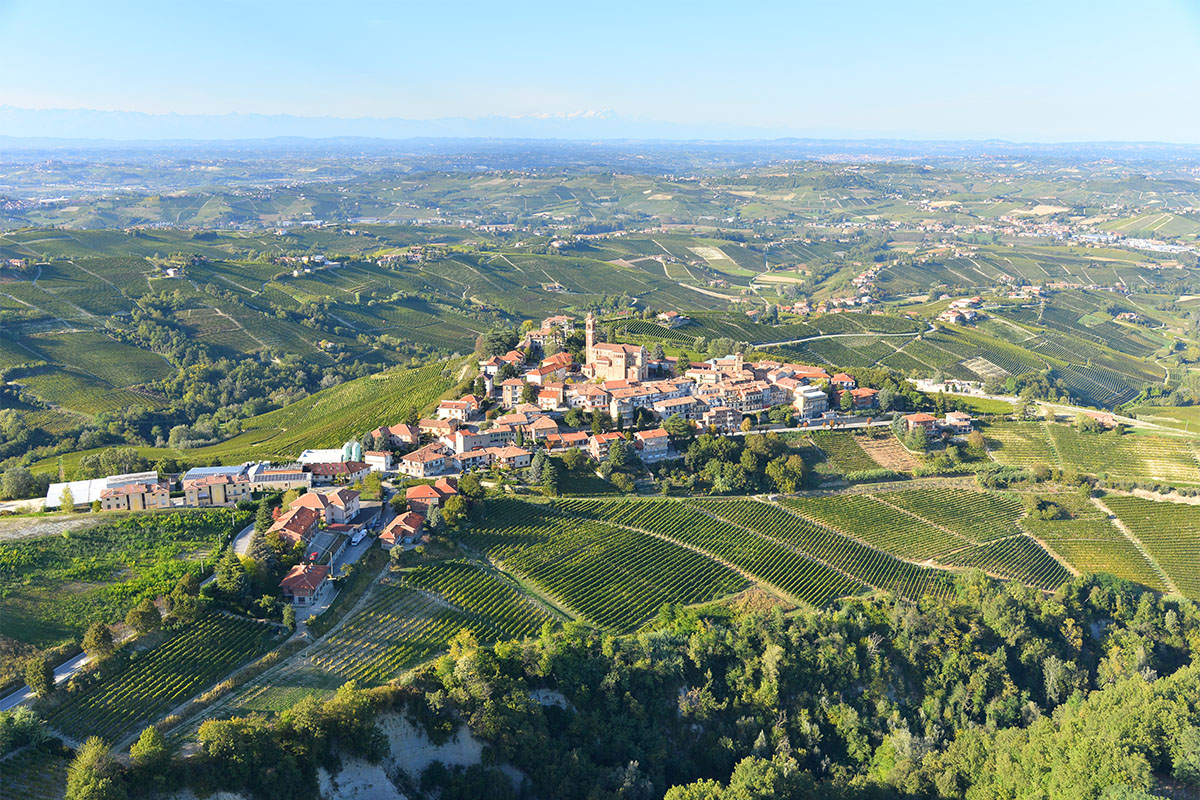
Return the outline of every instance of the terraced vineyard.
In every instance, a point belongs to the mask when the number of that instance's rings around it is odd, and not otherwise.
[[[1083,472],[1193,483],[1200,483],[1200,467],[1197,463],[1195,449],[1190,438],[1128,434],[1119,436],[1114,433],[1095,434],[1079,432],[1069,425],[1054,424],[1046,426],[1064,467],[1071,467]]]
[[[965,538],[977,542],[984,542],[1019,534],[1016,522],[1023,513],[1020,501],[1013,496],[999,493],[950,488],[908,490],[880,495],[879,499],[915,514],[937,525],[951,529]]]
[[[405,585],[436,594],[469,614],[487,622],[494,632],[488,639],[504,639],[519,638],[537,633],[544,622],[551,621],[551,616],[509,583],[476,565],[460,561],[454,561],[419,567],[406,575]]]
[[[1024,534],[998,540],[955,552],[944,559],[945,563],[956,566],[981,569],[989,573],[1017,580],[1032,586],[1050,591],[1055,589],[1071,577],[1071,573],[1032,539]]]
[[[1162,578],[1142,553],[1113,525],[1105,518],[1097,514],[1095,518],[1071,519],[1045,521],[1039,520],[1024,520],[1023,525],[1035,536],[1082,573],[1106,573],[1138,583],[1158,591],[1165,591],[1167,587]]]
[[[40,748],[28,748],[0,761],[0,787],[5,797],[26,800],[60,800],[65,796],[66,775],[71,759],[68,751],[58,752]]]
[[[489,504],[488,520],[463,537],[467,544],[538,584],[559,603],[599,626],[615,630],[629,630],[654,613],[665,602],[695,603],[734,593],[746,584],[734,571],[684,547],[656,538],[606,525],[564,516],[551,508],[502,499]],[[563,501],[557,507],[570,509],[597,501]]]
[[[1138,539],[1151,557],[1166,573],[1184,595],[1200,602],[1200,507],[1167,502],[1160,502],[1119,495],[1106,495],[1102,501]]]
[[[702,506],[717,516],[751,529],[775,541],[779,541],[839,570],[868,585],[914,600],[927,595],[942,597],[949,592],[949,578],[945,572],[912,564],[807,520],[778,506],[748,501],[708,501]]]
[[[311,667],[336,677],[339,681],[356,680],[365,685],[378,685],[443,650],[447,642],[463,628],[470,629],[478,635],[489,632],[486,624],[419,591],[390,583],[377,586],[368,604],[346,619],[342,626],[315,649],[307,660]]]
[[[791,499],[787,501],[788,507],[813,520],[903,558],[919,561],[935,558],[970,544],[967,540],[881,502],[873,496],[848,494],[821,498]]]
[[[857,437],[850,433],[830,432],[816,432],[810,437],[814,444],[824,453],[826,460],[821,470],[842,474],[853,472],[880,469],[880,465],[858,444]]]
[[[140,654],[116,674],[87,690],[69,695],[46,716],[50,726],[80,740],[95,734],[113,742],[136,731],[170,709],[202,691],[239,665],[266,649],[280,630],[274,626],[221,614],[210,614],[194,624],[172,634],[156,647]]]
[[[992,457],[1001,464],[1024,467],[1043,465],[1053,467],[1060,466],[1059,459],[1045,426],[1039,422],[998,422],[987,425],[985,435]]]
[[[592,517],[653,532],[699,549],[712,557],[718,558],[779,589],[801,602],[822,607],[836,597],[857,593],[864,588],[860,583],[779,543],[729,525],[681,502],[669,501],[600,501],[570,500],[557,505],[572,513]]]

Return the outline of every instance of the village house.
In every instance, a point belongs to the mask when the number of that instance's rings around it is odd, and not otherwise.
[[[371,471],[371,465],[363,461],[346,461],[342,462],[329,462],[308,464],[306,469],[312,476],[313,485],[349,484],[357,482],[367,477]]]
[[[309,564],[294,565],[280,582],[280,588],[284,601],[298,607],[308,607],[320,604],[326,596],[331,585],[329,580],[331,569],[328,565]]]
[[[697,422],[701,420],[710,407],[705,401],[699,398],[690,396],[683,396],[654,402],[652,406],[655,413],[659,418],[664,419],[677,415],[688,421]]]
[[[395,455],[393,451],[379,451],[372,450],[364,452],[364,460],[370,467],[374,471],[382,473],[389,473],[395,471]]]
[[[398,465],[398,471],[404,475],[420,478],[430,477],[442,474],[446,469],[447,454],[445,446],[439,443],[434,443],[423,447],[413,452],[402,456]]]
[[[519,378],[510,378],[501,382],[500,386],[501,392],[501,405],[506,408],[512,408],[521,402],[521,397],[526,385],[525,381]]]
[[[410,510],[427,515],[430,508],[441,507],[448,498],[458,495],[457,482],[454,478],[440,478],[434,483],[409,487],[405,492],[405,498]]]
[[[590,383],[583,383],[569,385],[566,390],[567,403],[570,408],[577,408],[588,412],[600,409],[605,409],[612,398],[602,386]]]
[[[928,432],[932,432],[937,421],[937,418],[925,412],[919,412],[906,415],[902,418],[906,427],[906,430],[910,431],[921,428]]]
[[[569,432],[552,434],[546,438],[545,442],[547,449],[551,452],[560,452],[571,449],[583,449],[587,447],[589,436],[586,432],[582,431]]]
[[[878,390],[864,387],[845,390],[839,393],[839,401],[840,403],[842,393],[848,392],[852,400],[852,408],[855,410],[862,410],[874,408],[878,405]]]
[[[589,439],[588,444],[588,451],[590,456],[597,461],[607,458],[610,447],[613,442],[619,439],[623,440],[624,436],[616,431],[592,435]]]
[[[528,450],[512,445],[486,448],[484,450],[490,457],[491,465],[507,469],[525,468],[531,463],[532,453]]]
[[[268,533],[275,532],[285,541],[293,546],[308,542],[317,531],[321,516],[317,511],[306,507],[295,507],[282,512],[269,528]]]
[[[421,514],[413,511],[409,511],[394,517],[380,534],[378,540],[381,548],[387,550],[401,544],[413,544],[422,538],[422,528],[426,518]]]
[[[351,489],[343,488],[310,491],[300,496],[290,504],[289,508],[306,507],[319,513],[326,525],[337,523],[345,524],[356,517],[360,511],[360,493]]]
[[[667,431],[661,428],[639,431],[634,434],[634,443],[642,460],[647,463],[653,463],[670,456],[670,440]]]
[[[221,506],[231,506],[244,499],[249,499],[251,495],[251,482],[245,474],[208,474],[189,479],[185,478],[182,483],[186,505],[198,507]]]
[[[452,420],[462,423],[472,419],[479,413],[480,403],[478,399],[472,395],[467,395],[457,400],[442,400],[437,407],[437,418],[443,420]]]
[[[432,436],[436,438],[451,436],[455,430],[459,428],[459,421],[452,419],[422,419],[418,421],[418,427],[421,434]]]
[[[171,504],[169,484],[164,480],[128,484],[104,489],[100,494],[101,508],[106,511],[117,510],[140,511],[158,508],[169,508]]]
[[[727,433],[737,431],[740,427],[742,417],[741,413],[728,406],[713,406],[703,413],[700,421],[703,426],[710,427],[716,431]]]
[[[970,433],[972,429],[972,418],[969,414],[959,411],[953,411],[947,413],[944,419],[939,425],[942,429],[954,434],[959,435]]]
[[[839,390],[851,390],[857,388],[857,382],[853,377],[845,373],[836,373],[830,380],[830,385]]]
[[[823,389],[813,386],[806,386],[794,395],[795,398],[793,404],[802,418],[811,419],[819,416],[828,409],[828,396]]]
[[[370,434],[379,445],[394,448],[413,446],[419,443],[420,431],[416,426],[405,424],[399,424],[390,426],[383,426],[376,429]]]

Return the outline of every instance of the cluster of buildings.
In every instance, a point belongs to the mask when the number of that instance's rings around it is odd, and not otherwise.
[[[968,298],[961,298],[953,300],[946,309],[938,315],[938,320],[950,324],[963,324],[974,321],[978,318],[979,313],[976,309],[982,304],[982,299],[979,295]]]
[[[561,420],[568,411],[601,412],[627,426],[648,414],[659,421],[677,416],[697,426],[727,432],[738,430],[744,417],[781,405],[793,405],[800,418],[815,419],[838,414],[830,408],[831,397],[841,408],[843,393],[848,393],[852,410],[867,410],[878,407],[878,391],[858,385],[853,377],[842,373],[831,376],[821,367],[772,361],[746,362],[740,354],[685,364],[671,358],[653,362],[642,345],[597,342],[593,315],[585,320],[585,362],[577,365],[569,353],[558,352],[534,364],[527,364],[527,353],[537,352],[574,330],[574,320],[565,316],[550,317],[527,335],[522,348],[479,362],[485,388],[503,412],[485,421],[481,416],[481,400],[473,396],[441,402],[434,419],[421,420],[415,428],[435,440],[396,459],[396,472],[412,477],[423,478],[494,466],[519,467],[528,466],[533,455],[524,445],[537,442],[552,452],[576,448],[598,459],[604,457],[616,433],[592,434],[563,427]],[[635,432],[632,440],[642,460],[651,463],[673,456],[665,429]],[[396,426],[373,431],[375,438],[397,436]],[[411,426],[398,432],[403,441],[411,440]],[[517,376],[501,380],[500,374],[518,372]]]

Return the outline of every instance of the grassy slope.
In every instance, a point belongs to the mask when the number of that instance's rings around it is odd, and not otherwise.
[[[186,463],[207,464],[217,458],[228,465],[254,459],[277,460],[295,459],[304,448],[335,447],[380,425],[402,422],[412,411],[423,412],[454,384],[462,362],[438,362],[416,369],[391,371],[358,379],[315,393],[300,401],[245,421],[240,435],[215,445],[187,450],[168,448],[139,447],[139,452],[151,462],[166,458],[174,458]],[[82,451],[63,456],[64,469],[69,473],[73,471],[80,457],[90,451]],[[33,469],[43,472],[57,470],[57,457],[37,462]]]

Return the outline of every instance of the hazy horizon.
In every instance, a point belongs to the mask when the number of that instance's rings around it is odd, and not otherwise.
[[[178,128],[195,125],[194,138],[381,135],[385,138],[424,136],[667,139],[898,139],[919,141],[1108,142],[1200,142],[1200,4],[1183,0],[1154,0],[1130,14],[1125,4],[1072,2],[976,7],[938,1],[903,6],[866,2],[852,11],[819,4],[762,3],[737,9],[703,4],[609,4],[600,12],[587,7],[530,2],[510,9],[469,2],[451,7],[399,7],[371,0],[332,13],[311,3],[211,3],[209,13],[139,1],[100,8],[73,0],[52,4],[10,0],[0,3],[0,43],[7,57],[0,79],[0,135],[75,138],[178,138]]]

